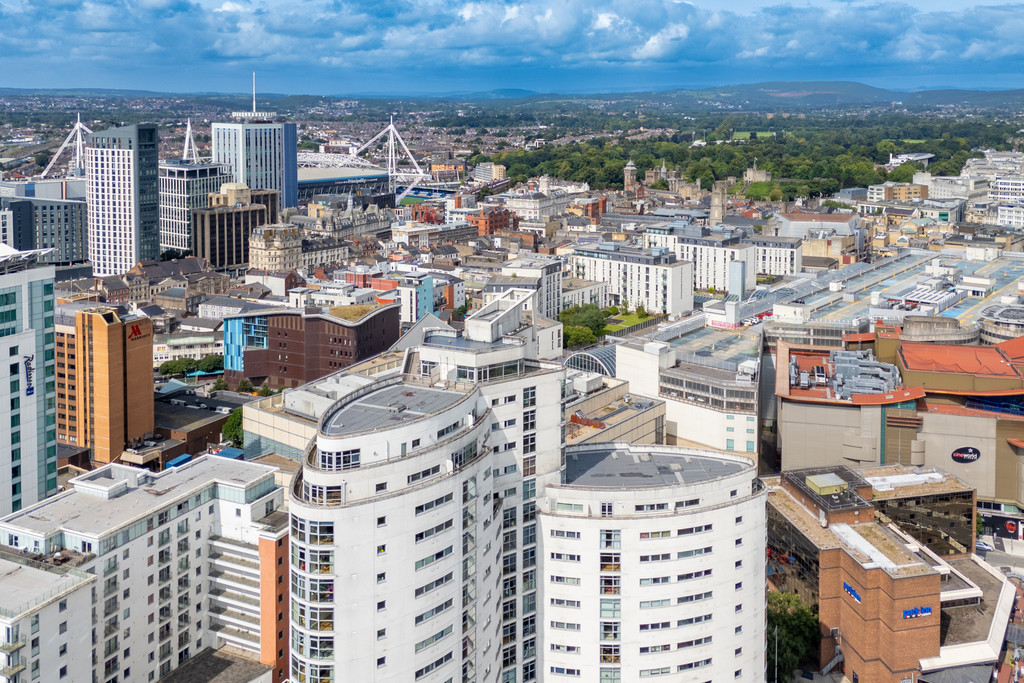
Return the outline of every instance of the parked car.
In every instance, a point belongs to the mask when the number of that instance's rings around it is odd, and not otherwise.
[[[975,547],[977,552],[990,552],[996,550],[992,544],[981,540],[977,540]]]

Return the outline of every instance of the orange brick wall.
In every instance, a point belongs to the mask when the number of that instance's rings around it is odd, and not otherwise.
[[[261,537],[259,541],[260,575],[260,663],[274,667],[272,683],[280,683],[288,678],[289,662],[289,628],[290,610],[289,587],[289,546],[288,535],[278,539]]]

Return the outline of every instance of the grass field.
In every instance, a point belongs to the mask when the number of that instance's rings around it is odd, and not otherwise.
[[[606,333],[612,333],[639,323],[649,319],[650,315],[642,318],[636,315],[636,313],[624,314],[619,313],[608,320],[618,320],[615,324],[608,325],[605,329]]]
[[[734,140],[749,140],[752,136],[756,136],[757,139],[764,139],[772,137],[772,133],[769,131],[734,131],[732,138]]]

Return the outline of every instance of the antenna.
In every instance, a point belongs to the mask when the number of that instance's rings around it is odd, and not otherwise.
[[[192,130],[190,117],[187,122],[187,126],[185,136],[185,141],[182,160],[190,160],[194,163],[199,163],[199,156]]]
[[[253,94],[252,111],[253,114],[256,114],[256,74],[254,71],[252,74],[252,90]]]
[[[80,114],[78,114],[74,126],[67,137],[52,158],[40,176],[45,178],[53,167],[64,150],[73,145],[74,150],[72,163],[69,169],[69,175],[85,175],[85,157],[83,133],[89,134],[93,131],[80,122]]]

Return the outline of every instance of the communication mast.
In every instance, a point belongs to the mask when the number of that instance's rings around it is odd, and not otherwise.
[[[41,177],[46,177],[64,151],[70,147],[74,149],[72,163],[68,170],[68,176],[85,176],[85,159],[83,134],[89,134],[93,131],[80,122],[80,114],[77,114],[76,123],[69,134],[43,171]]]

